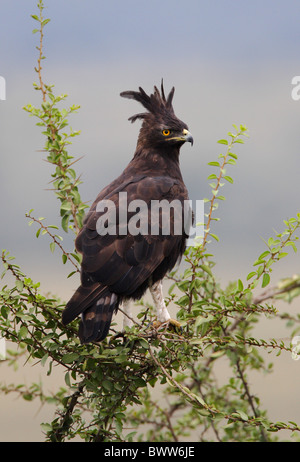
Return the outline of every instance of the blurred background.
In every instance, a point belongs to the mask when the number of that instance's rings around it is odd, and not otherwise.
[[[234,180],[234,185],[226,184],[221,192],[227,199],[221,203],[217,215],[222,219],[212,229],[220,238],[220,242],[212,247],[217,262],[216,271],[223,285],[237,278],[245,279],[257,257],[265,248],[264,240],[284,228],[283,221],[299,212],[300,160],[300,102],[292,98],[292,78],[300,74],[300,4],[289,0],[242,1],[176,0],[111,0],[107,2],[97,0],[45,0],[44,17],[52,19],[45,28],[43,74],[46,83],[55,85],[55,94],[68,93],[67,105],[78,104],[82,107],[71,119],[72,129],[82,130],[69,151],[77,157],[84,156],[76,166],[76,172],[82,174],[81,196],[84,201],[93,201],[102,187],[119,175],[133,155],[140,124],[131,125],[126,119],[142,109],[137,103],[119,97],[121,90],[135,90],[141,85],[147,93],[163,79],[166,92],[175,86],[174,106],[177,116],[187,123],[194,138],[194,147],[184,146],[181,151],[181,169],[192,200],[210,197],[210,188],[206,177],[215,171],[206,164],[216,158],[224,148],[216,140],[226,137],[233,124],[245,124],[249,129],[250,138],[236,149],[238,164],[226,171]],[[0,74],[6,80],[6,101],[0,101],[0,131],[1,247],[10,251],[24,272],[41,284],[44,291],[53,293],[67,301],[79,283],[77,278],[64,279],[73,268],[62,265],[59,252],[50,253],[48,237],[35,238],[36,228],[29,226],[24,214],[32,208],[36,217],[45,216],[47,224],[60,224],[58,202],[49,189],[52,169],[43,159],[44,140],[36,121],[21,108],[28,103],[40,105],[40,97],[31,84],[39,79],[35,71],[39,36],[31,33],[37,24],[29,15],[38,14],[35,1],[2,0],[0,19]],[[259,395],[271,419],[300,421],[300,406],[298,395],[300,380],[300,364],[287,355],[268,359],[276,363],[275,373],[267,377],[251,376],[254,389]],[[0,441],[43,441],[39,423],[52,419],[54,408],[25,402],[14,395],[0,396]],[[48,378],[41,367],[28,364],[14,373],[2,362],[0,370],[0,383],[44,381],[45,390],[55,390],[63,378],[58,371]],[[291,254],[274,267],[272,283],[299,272],[299,256]],[[260,338],[282,338],[287,334],[282,325],[272,321],[258,325],[257,334]],[[64,235],[64,246],[71,250],[73,236]],[[282,309],[300,312],[299,301]]]

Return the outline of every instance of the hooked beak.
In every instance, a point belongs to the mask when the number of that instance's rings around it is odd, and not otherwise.
[[[186,142],[190,142],[192,146],[193,144],[193,139],[192,135],[187,129],[183,129],[182,131],[182,135],[178,136],[171,137],[166,139],[166,141],[177,141],[182,143]]]
[[[193,144],[193,140],[194,142],[192,134],[186,129],[183,129],[183,137],[182,139],[186,142],[190,142],[192,146]]]

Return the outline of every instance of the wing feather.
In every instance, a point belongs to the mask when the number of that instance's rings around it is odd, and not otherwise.
[[[135,181],[127,181],[107,195],[104,199],[108,198],[115,204],[117,220],[117,230],[116,235],[104,236],[95,233],[97,221],[105,212],[97,212],[97,203],[102,199],[98,197],[92,207],[86,219],[85,224],[77,239],[76,244],[83,253],[82,267],[84,271],[89,274],[94,282],[104,284],[117,293],[124,291],[126,295],[133,292],[139,285],[143,283],[172,251],[177,245],[177,241],[182,241],[182,236],[173,236],[172,240],[167,236],[162,234],[162,222],[159,226],[159,235],[145,235],[139,234],[135,236],[131,234],[121,235],[118,231],[124,224],[119,221],[120,206],[119,201],[119,193],[127,192],[127,204],[137,198],[142,199],[147,205],[148,219],[150,223],[152,219],[150,209],[152,200],[160,201],[166,198],[170,201],[173,196],[183,202],[186,197],[186,190],[175,180],[168,177],[143,177]],[[172,219],[176,220],[176,214],[173,214]],[[144,213],[141,217],[146,218]]]

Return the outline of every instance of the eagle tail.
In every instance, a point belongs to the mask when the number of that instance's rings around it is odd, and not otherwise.
[[[111,322],[113,313],[117,312],[119,304],[119,297],[115,294],[109,291],[109,289],[98,284],[95,284],[94,287],[89,286],[89,287],[80,286],[67,304],[63,312],[62,317],[63,324],[67,325],[81,313],[82,313],[82,318],[79,327],[79,337],[82,344],[93,342],[100,342],[107,336]]]

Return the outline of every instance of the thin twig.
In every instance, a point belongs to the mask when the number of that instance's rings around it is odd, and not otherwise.
[[[55,236],[49,230],[47,226],[44,226],[42,222],[34,217],[28,213],[26,213],[25,216],[30,219],[39,224],[42,229],[44,229],[51,238],[55,244],[59,247],[62,252],[75,268],[77,272],[81,273],[80,272],[80,269],[70,256],[70,253],[66,252],[60,243]]]
[[[44,19],[42,14],[43,6],[41,5],[39,6],[40,16],[39,20],[40,24],[40,43],[39,47],[37,47],[39,51],[38,63],[38,67],[36,68],[35,69],[38,74],[40,85],[40,89],[42,93],[42,96],[43,102],[46,102],[46,91],[44,83],[42,79],[42,75],[41,72],[42,70],[41,61],[43,58],[43,52],[42,54],[43,46],[43,27],[44,27],[43,23],[43,19]]]

